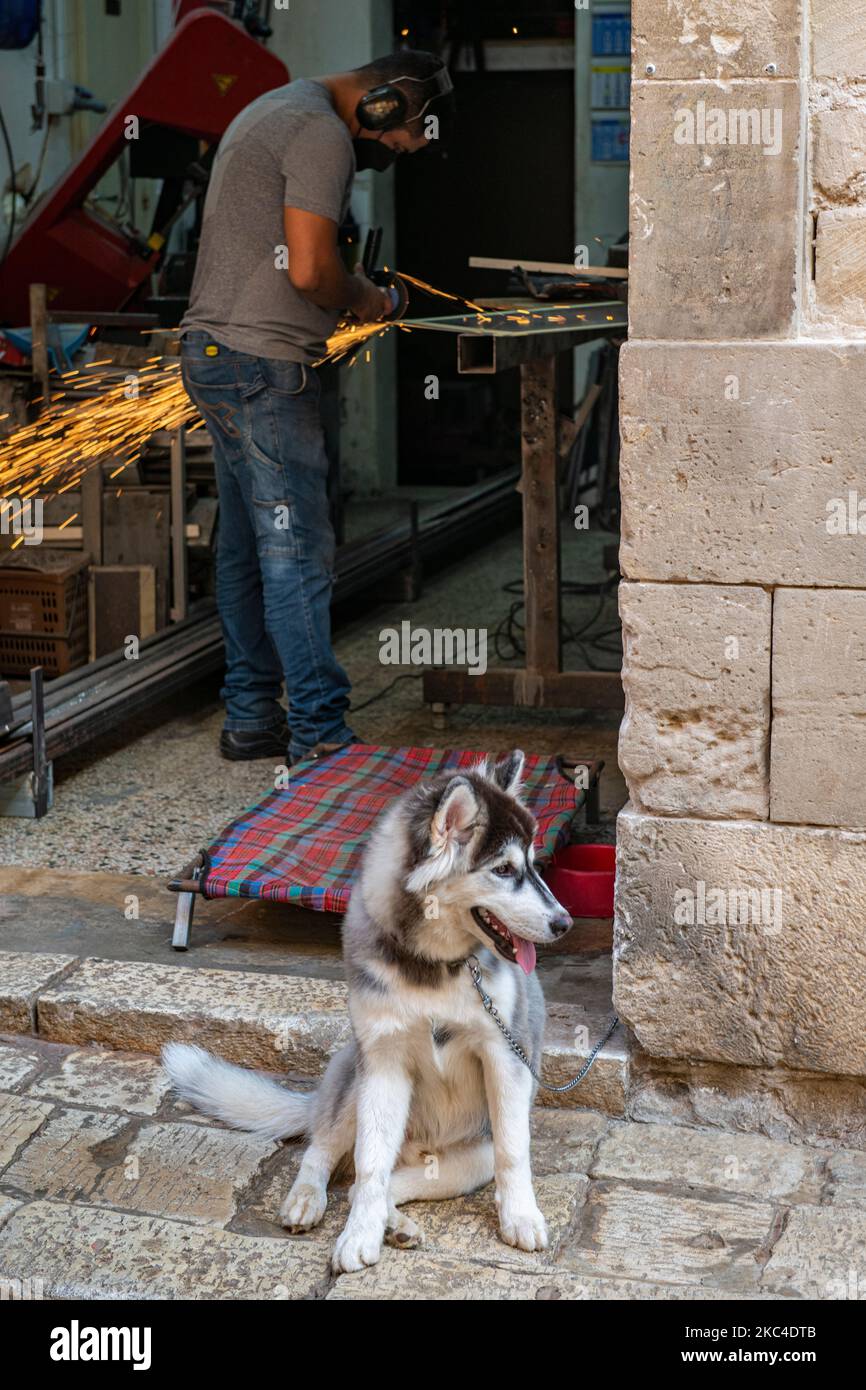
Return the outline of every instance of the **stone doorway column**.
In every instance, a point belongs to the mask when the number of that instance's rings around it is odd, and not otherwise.
[[[741,0],[689,8],[635,0],[632,104],[630,340],[621,357],[623,614],[626,709],[619,752],[631,799],[619,820],[615,1005],[650,1056],[758,1069],[763,1082],[793,1071],[820,1080],[866,1077],[866,2],[812,0],[805,20],[797,0],[779,0],[769,9]]]

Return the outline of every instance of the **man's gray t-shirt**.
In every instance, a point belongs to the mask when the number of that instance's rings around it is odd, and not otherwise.
[[[203,330],[226,347],[254,355],[310,363],[321,357],[338,318],[338,312],[317,307],[292,286],[285,265],[284,205],[317,214],[341,224],[347,212],[356,166],[350,133],[334,109],[327,89],[313,81],[297,80],[263,95],[243,110],[228,127],[219,146],[206,199],[201,240],[189,306],[181,325],[182,331]]]

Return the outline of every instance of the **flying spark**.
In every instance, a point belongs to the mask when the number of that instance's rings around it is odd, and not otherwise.
[[[184,388],[177,356],[155,356],[139,369],[120,367],[107,357],[60,375],[64,385],[34,421],[13,431],[0,444],[0,496],[56,496],[77,489],[89,469],[110,463],[112,480],[137,461],[144,443],[157,431],[169,431],[185,426],[194,431],[205,425]],[[348,365],[354,365],[362,345],[396,327],[407,333],[425,326],[421,323],[404,324],[396,320],[370,323],[340,322],[317,366],[350,358]],[[478,314],[478,324],[490,321],[488,312],[468,299],[442,290],[404,272],[395,272],[408,284],[429,295],[461,304]]]

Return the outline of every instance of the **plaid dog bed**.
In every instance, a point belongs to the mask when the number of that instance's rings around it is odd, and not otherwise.
[[[198,890],[207,898],[250,897],[277,900],[320,911],[345,912],[360,857],[374,821],[389,802],[424,776],[468,767],[487,755],[480,751],[395,748],[352,743],[325,758],[300,767],[285,790],[276,791],[231,823],[207,852]],[[522,799],[537,819],[536,856],[542,862],[550,857],[567,836],[568,826],[585,796],[559,768],[558,758],[526,757]]]

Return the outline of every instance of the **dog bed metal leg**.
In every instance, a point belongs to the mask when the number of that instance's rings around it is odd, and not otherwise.
[[[188,950],[190,932],[193,916],[196,894],[188,891],[178,893],[172,943],[172,947],[176,950]]]
[[[448,704],[440,702],[433,702],[430,706],[432,728],[436,732],[445,732],[448,726],[448,714],[450,707]]]
[[[600,820],[600,773],[590,784],[587,792],[586,807],[586,825],[598,825]]]
[[[169,889],[177,894],[175,918],[171,946],[176,950],[185,950],[189,948],[190,932],[193,916],[195,899],[200,893],[199,884],[203,876],[207,861],[206,852],[200,851],[191,862],[174,878],[167,885]]]

